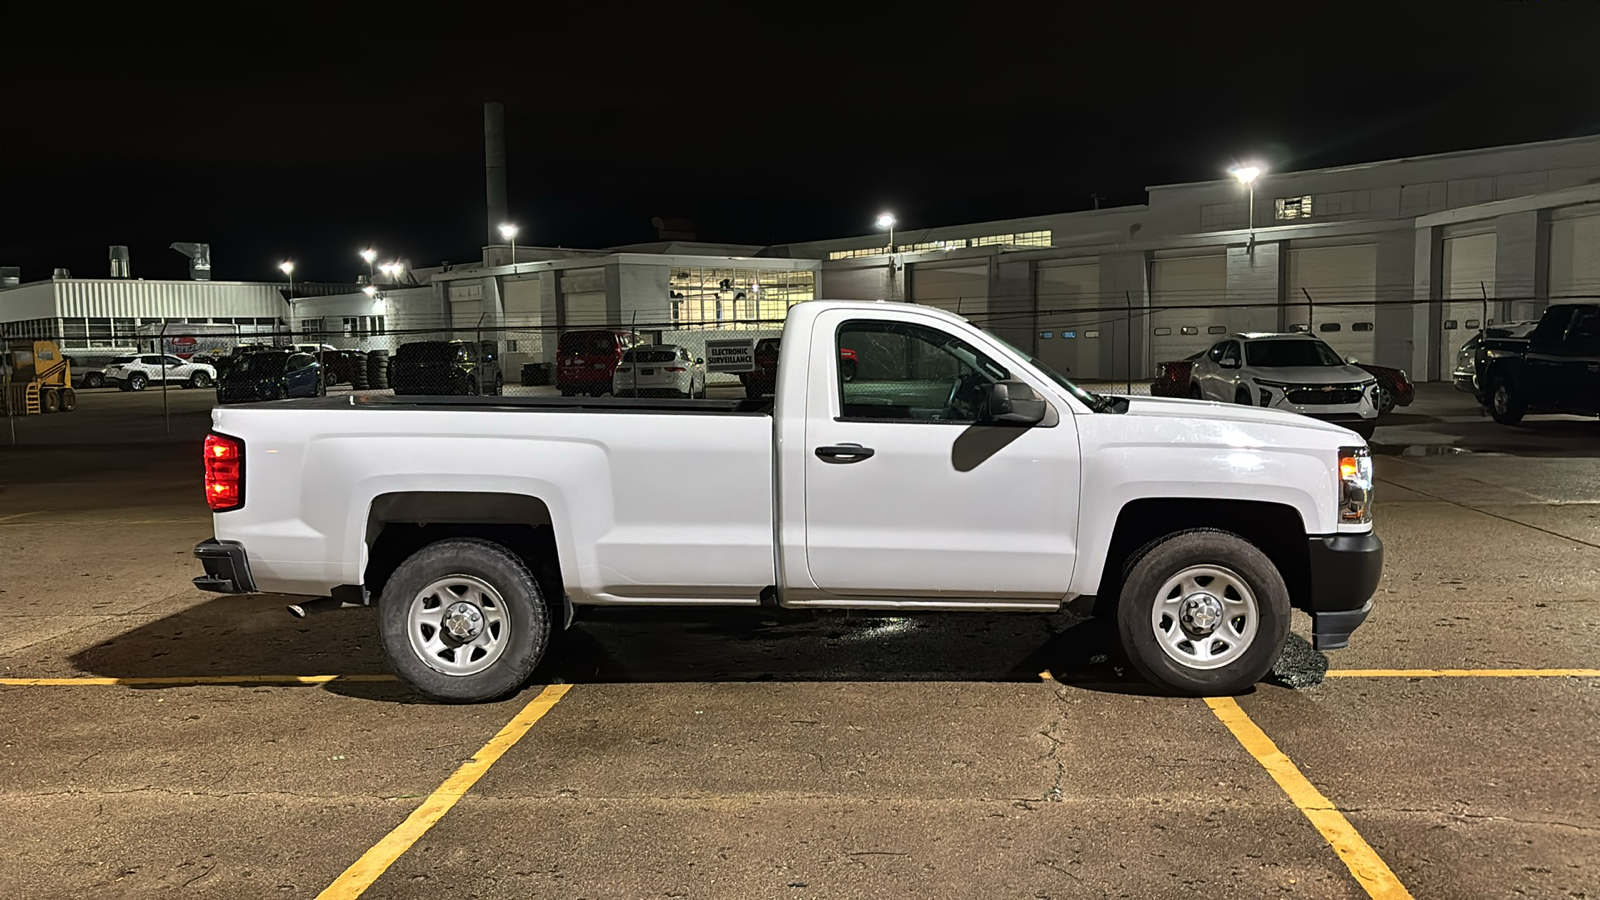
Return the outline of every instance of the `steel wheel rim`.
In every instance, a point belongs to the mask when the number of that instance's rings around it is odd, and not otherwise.
[[[1167,580],[1155,597],[1151,615],[1151,625],[1157,643],[1168,657],[1186,668],[1210,671],[1229,665],[1245,654],[1253,644],[1260,627],[1259,605],[1252,591],[1241,576],[1232,570],[1219,565],[1196,565],[1185,568]]]
[[[477,674],[493,666],[503,653],[510,639],[512,626],[507,605],[499,592],[485,581],[472,576],[456,574],[438,579],[417,593],[410,603],[405,624],[411,649],[429,667],[445,675],[461,677]]]

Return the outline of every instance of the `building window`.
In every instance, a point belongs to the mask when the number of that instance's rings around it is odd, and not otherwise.
[[[1299,197],[1279,198],[1274,201],[1275,207],[1275,218],[1279,221],[1285,221],[1309,218],[1312,216],[1312,197],[1308,195]]]
[[[1155,336],[1168,336],[1172,333],[1170,327],[1158,327],[1152,330]]]
[[[1032,232],[994,235],[972,238],[971,247],[998,246],[1031,247],[1051,247],[1051,232],[1046,230]]]
[[[1212,326],[1208,326],[1207,333],[1210,334],[1226,334],[1226,326],[1214,325]]]
[[[796,303],[814,298],[815,272],[711,267],[673,269],[669,275],[672,323],[675,327],[689,328],[710,326],[733,330],[780,330],[790,308]]]
[[[1197,335],[1199,331],[1198,327],[1194,326],[1183,326],[1181,329],[1181,335]]]
[[[1370,322],[1357,322],[1352,324],[1352,331],[1357,332],[1369,332],[1373,330],[1374,325]]]
[[[1341,324],[1334,322],[1330,323],[1323,323],[1317,327],[1319,331],[1325,333],[1341,331]]]
[[[1098,338],[1100,333],[1098,330],[1089,330],[1084,332],[1084,337],[1087,339],[1091,339]]]
[[[886,246],[878,247],[838,251],[830,252],[828,259],[835,260],[861,258],[888,254],[890,247]]]

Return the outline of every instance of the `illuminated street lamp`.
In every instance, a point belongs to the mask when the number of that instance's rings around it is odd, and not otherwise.
[[[504,223],[499,226],[499,230],[503,238],[507,240],[510,244],[510,249],[511,253],[510,257],[513,267],[516,263],[515,254],[515,239],[518,233],[518,227],[512,223]]]
[[[375,250],[369,247],[360,251],[359,255],[367,264],[369,268],[369,283],[373,276],[373,264],[377,254]]]
[[[888,247],[891,254],[894,249],[894,227],[896,223],[896,218],[892,213],[884,212],[879,215],[876,220],[876,226],[888,230],[889,243]]]
[[[292,301],[294,294],[294,279],[293,274],[295,267],[294,261],[285,261],[279,264],[280,270],[289,278],[289,297]]]
[[[378,269],[384,273],[391,281],[397,280],[404,267],[402,263],[396,261],[394,262],[388,262],[379,265]]]
[[[1254,183],[1262,173],[1262,168],[1257,165],[1244,165],[1232,167],[1228,171],[1237,181],[1248,188],[1248,218],[1251,240],[1253,244]]]

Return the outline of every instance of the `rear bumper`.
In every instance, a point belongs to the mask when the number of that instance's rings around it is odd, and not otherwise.
[[[232,594],[256,593],[256,587],[250,572],[247,556],[243,544],[231,541],[219,541],[213,538],[202,542],[194,548],[194,554],[203,564],[206,574],[192,580],[196,587],[205,591]]]
[[[1313,620],[1313,645],[1317,650],[1338,649],[1347,646],[1350,635],[1363,623],[1371,611],[1372,599],[1382,575],[1384,551],[1381,540],[1373,533],[1314,536],[1309,541],[1311,588],[1308,612]]]

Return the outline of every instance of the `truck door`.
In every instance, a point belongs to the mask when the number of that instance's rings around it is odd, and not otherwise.
[[[1576,307],[1565,336],[1561,354],[1558,396],[1563,407],[1579,411],[1600,411],[1600,307]]]
[[[1570,355],[1566,347],[1566,334],[1573,315],[1573,308],[1569,306],[1552,306],[1546,310],[1538,325],[1530,334],[1521,371],[1516,373],[1525,400],[1540,408],[1565,405],[1567,391],[1564,385]]]
[[[977,336],[959,336],[947,321],[910,310],[865,314],[858,310],[835,310],[817,317],[808,365],[804,453],[805,547],[809,577],[822,592],[832,596],[922,598],[979,602],[1003,599],[1057,600],[1065,595],[1075,560],[1079,493],[1078,443],[1072,411],[1030,375],[1006,370],[999,346]],[[979,424],[988,385],[1010,377],[1026,381],[1054,407],[1043,423],[1029,427]],[[853,351],[855,374],[848,382],[840,375],[843,350]]]

